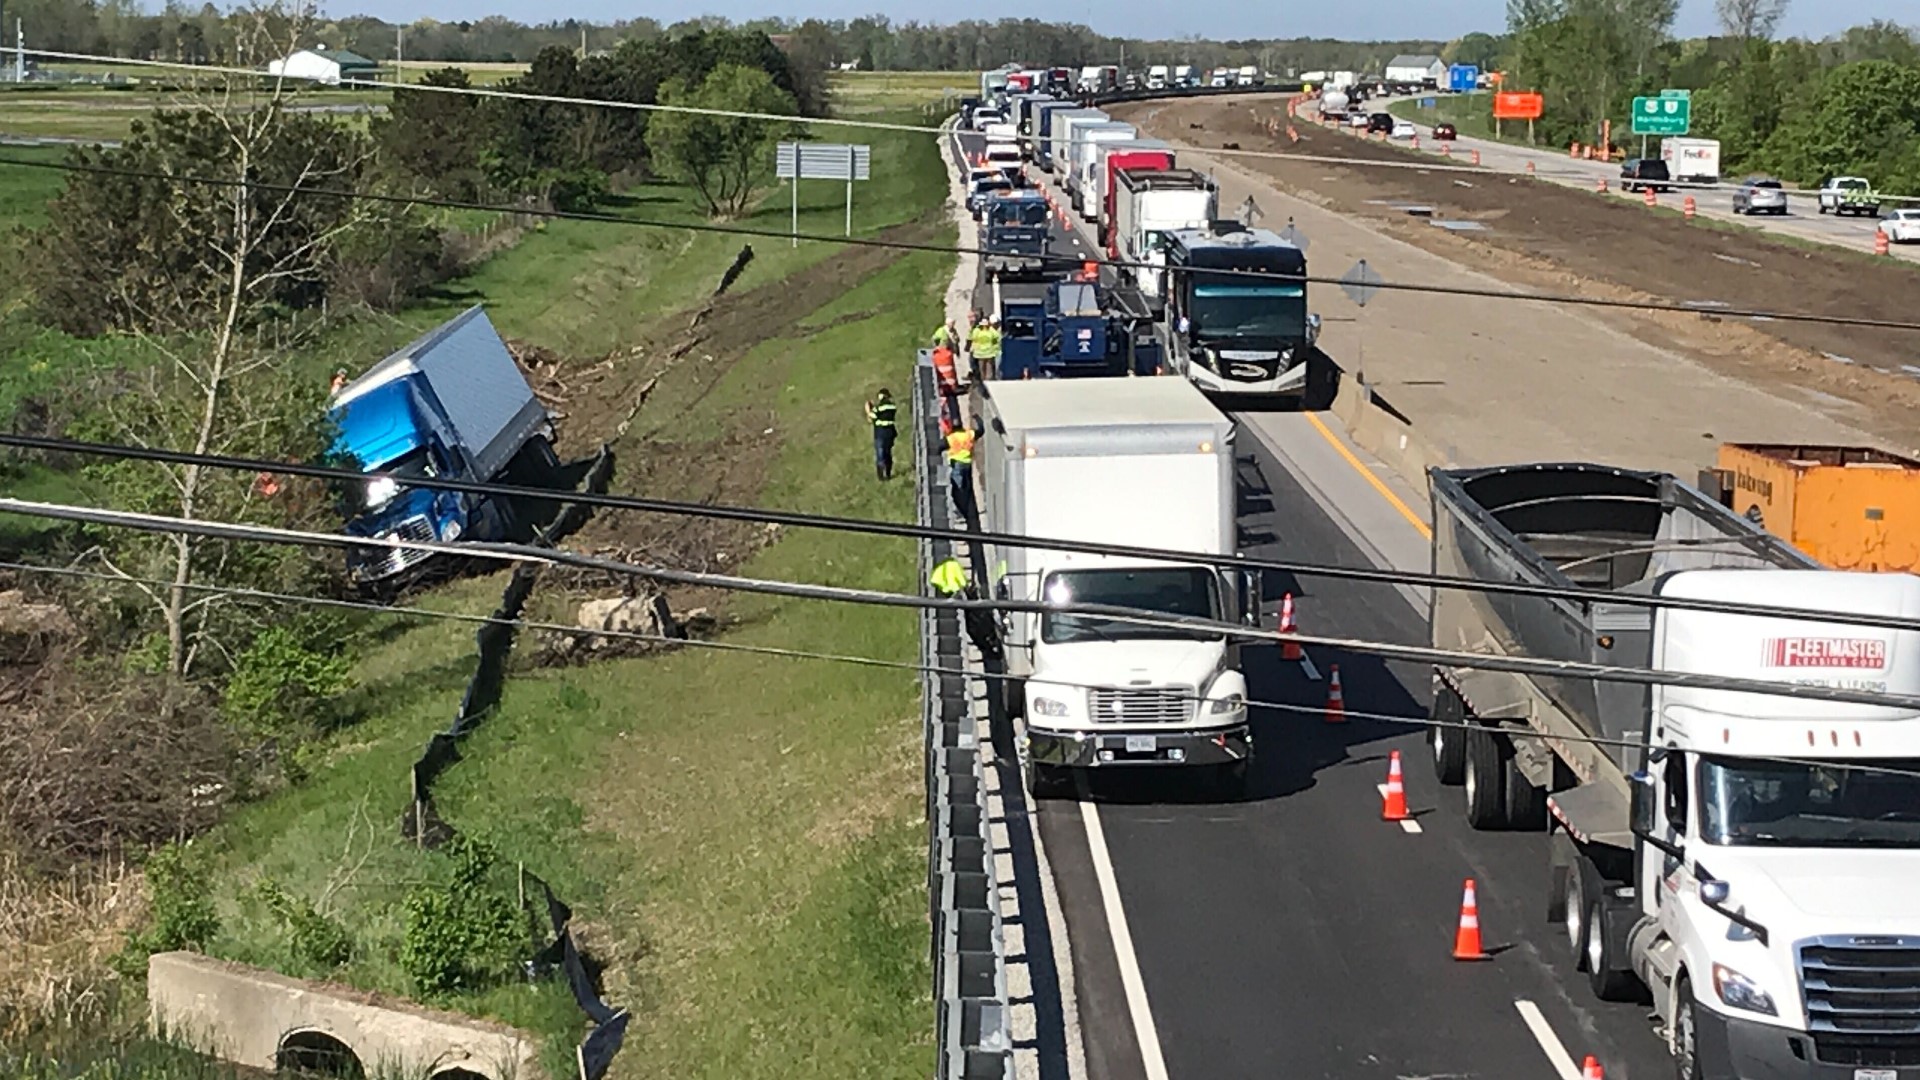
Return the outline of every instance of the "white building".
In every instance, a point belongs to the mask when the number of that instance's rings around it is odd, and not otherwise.
[[[1384,82],[1395,85],[1421,85],[1436,86],[1446,78],[1447,66],[1438,56],[1402,54],[1391,59],[1385,67]]]
[[[296,50],[285,58],[270,61],[266,70],[269,76],[313,81],[329,85],[338,85],[343,78],[355,79],[372,78],[378,74],[378,64],[374,61],[346,50],[329,50],[321,46],[311,50]]]

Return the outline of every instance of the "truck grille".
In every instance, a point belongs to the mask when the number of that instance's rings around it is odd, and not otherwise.
[[[1094,722],[1122,724],[1181,723],[1192,719],[1195,705],[1193,688],[1180,686],[1133,688],[1094,688],[1089,693],[1090,715]]]
[[[1800,974],[1816,1056],[1823,1062],[1853,1066],[1886,1067],[1920,1064],[1920,938],[1887,936],[1862,937],[1836,936],[1811,940],[1799,949]]]
[[[389,539],[433,542],[437,539],[430,521],[423,516],[406,519],[389,535]],[[390,548],[384,571],[388,574],[396,573],[427,558],[433,553],[428,550],[408,548]]]

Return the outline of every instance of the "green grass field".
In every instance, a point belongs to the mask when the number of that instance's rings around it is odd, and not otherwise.
[[[436,795],[444,817],[547,879],[576,910],[584,941],[605,967],[606,997],[636,1012],[615,1076],[785,1077],[802,1061],[808,1074],[904,1077],[925,1074],[931,1051],[918,761],[918,682],[899,672],[691,648],[676,653],[516,674],[500,711],[466,746]],[[403,991],[396,898],[430,861],[399,840],[393,824],[406,799],[406,769],[431,732],[448,724],[473,663],[472,626],[433,621],[399,629],[365,651],[353,696],[364,719],[325,746],[305,783],[242,811],[202,842],[216,869],[225,927],[214,951],[239,960],[296,968],[281,932],[243,896],[263,876],[311,899],[354,867],[332,903],[361,945],[347,980],[372,989]],[[703,394],[664,392],[640,423],[658,441],[695,440],[746,415],[773,434],[743,449],[764,477],[758,502],[826,513],[907,519],[911,487],[875,484],[860,403],[879,381],[903,386],[913,349],[937,317],[952,260],[912,254],[843,287],[794,298],[792,324],[748,352]],[[457,284],[458,297],[338,332],[308,363],[364,365],[413,332],[478,299],[505,333],[590,358],[645,336],[706,296],[742,239],[677,230],[554,221]],[[727,599],[728,641],[911,660],[916,622],[906,613],[740,596]],[[913,551],[907,544],[792,531],[740,568],[745,574],[913,590]],[[932,139],[900,133],[873,137],[875,180],[856,192],[856,234],[928,216],[947,191]],[[580,1017],[562,988],[499,988],[460,1003],[547,1035],[560,1053],[580,1034]],[[830,245],[753,239],[756,258],[733,293],[771,286],[839,251]],[[680,190],[637,190],[621,211],[637,219],[688,222],[698,214]],[[824,182],[803,191],[801,229],[838,233],[844,191]],[[504,579],[496,576],[439,589],[428,605],[476,613],[492,608]],[[749,225],[784,228],[785,192],[774,191]]]

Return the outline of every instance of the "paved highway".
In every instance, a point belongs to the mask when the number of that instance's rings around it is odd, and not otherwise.
[[[1105,1080],[1262,1077],[1576,1079],[1579,1059],[1594,1053],[1615,1080],[1666,1074],[1671,1069],[1639,1006],[1600,1004],[1579,979],[1563,978],[1565,945],[1545,919],[1546,836],[1474,833],[1462,821],[1459,791],[1436,785],[1417,725],[1393,719],[1425,716],[1427,672],[1329,651],[1310,654],[1311,669],[1265,649],[1250,651],[1246,667],[1254,698],[1281,705],[1255,713],[1259,753],[1247,800],[1229,805],[1194,801],[1175,777],[1096,776],[1089,800],[1039,803],[1040,833],[1051,864],[1073,958],[1088,1075]],[[1419,499],[1345,442],[1331,419],[1304,413],[1240,414],[1241,531],[1243,548],[1256,556],[1425,569],[1427,549]],[[1266,594],[1295,593],[1302,625],[1311,632],[1402,642],[1425,640],[1418,596],[1389,587],[1275,577]],[[1475,877],[1491,963],[1460,963],[1449,958],[1464,878]],[[1380,821],[1380,791],[1390,750],[1403,753],[1414,827]],[[1328,673],[1338,664],[1351,722],[1337,727],[1323,722]],[[1056,229],[1056,252],[1087,251],[1091,235]]]
[[[1671,210],[1680,210],[1687,195],[1695,197],[1697,215],[1791,237],[1872,253],[1877,223],[1872,219],[1818,214],[1814,194],[1789,192],[1789,214],[1781,215],[1739,216],[1731,211],[1731,190],[1677,190],[1656,195],[1658,204]],[[1470,164],[1473,151],[1479,150],[1481,167],[1512,174],[1525,173],[1530,162],[1539,178],[1585,190],[1595,190],[1603,179],[1614,197],[1642,202],[1645,194],[1622,192],[1619,187],[1620,163],[1574,159],[1563,150],[1532,149],[1474,137],[1454,139],[1448,158],[1453,164]],[[1432,139],[1432,126],[1416,122],[1422,152],[1441,160],[1443,144]],[[1889,254],[1910,261],[1920,261],[1920,247],[1892,246]],[[1414,100],[1410,97],[1365,102],[1368,111],[1383,111],[1390,102]],[[1658,156],[1659,139],[1648,139],[1648,154]],[[1737,182],[1743,176],[1729,176],[1727,183]],[[1356,139],[1362,135],[1344,128]]]

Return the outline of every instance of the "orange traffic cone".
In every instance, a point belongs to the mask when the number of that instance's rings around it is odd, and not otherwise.
[[[1482,947],[1474,879],[1468,878],[1465,883],[1453,955],[1456,960],[1483,960],[1491,958]]]
[[[1331,665],[1329,692],[1325,709],[1325,722],[1331,724],[1347,723],[1347,719],[1344,710],[1344,702],[1338,664]]]
[[[1390,753],[1389,766],[1383,805],[1383,820],[1393,822],[1406,820],[1410,817],[1405,798],[1400,752],[1396,750]]]
[[[1648,206],[1657,206],[1657,196],[1655,191],[1652,187],[1644,188],[1644,203]]]
[[[1294,619],[1294,604],[1292,594],[1288,592],[1283,595],[1278,632],[1282,634],[1292,634],[1298,632]],[[1284,640],[1282,644],[1283,660],[1298,661],[1304,658],[1304,651],[1297,640]]]
[[[1588,1054],[1584,1059],[1582,1070],[1582,1080],[1604,1080],[1604,1072],[1596,1057]]]

